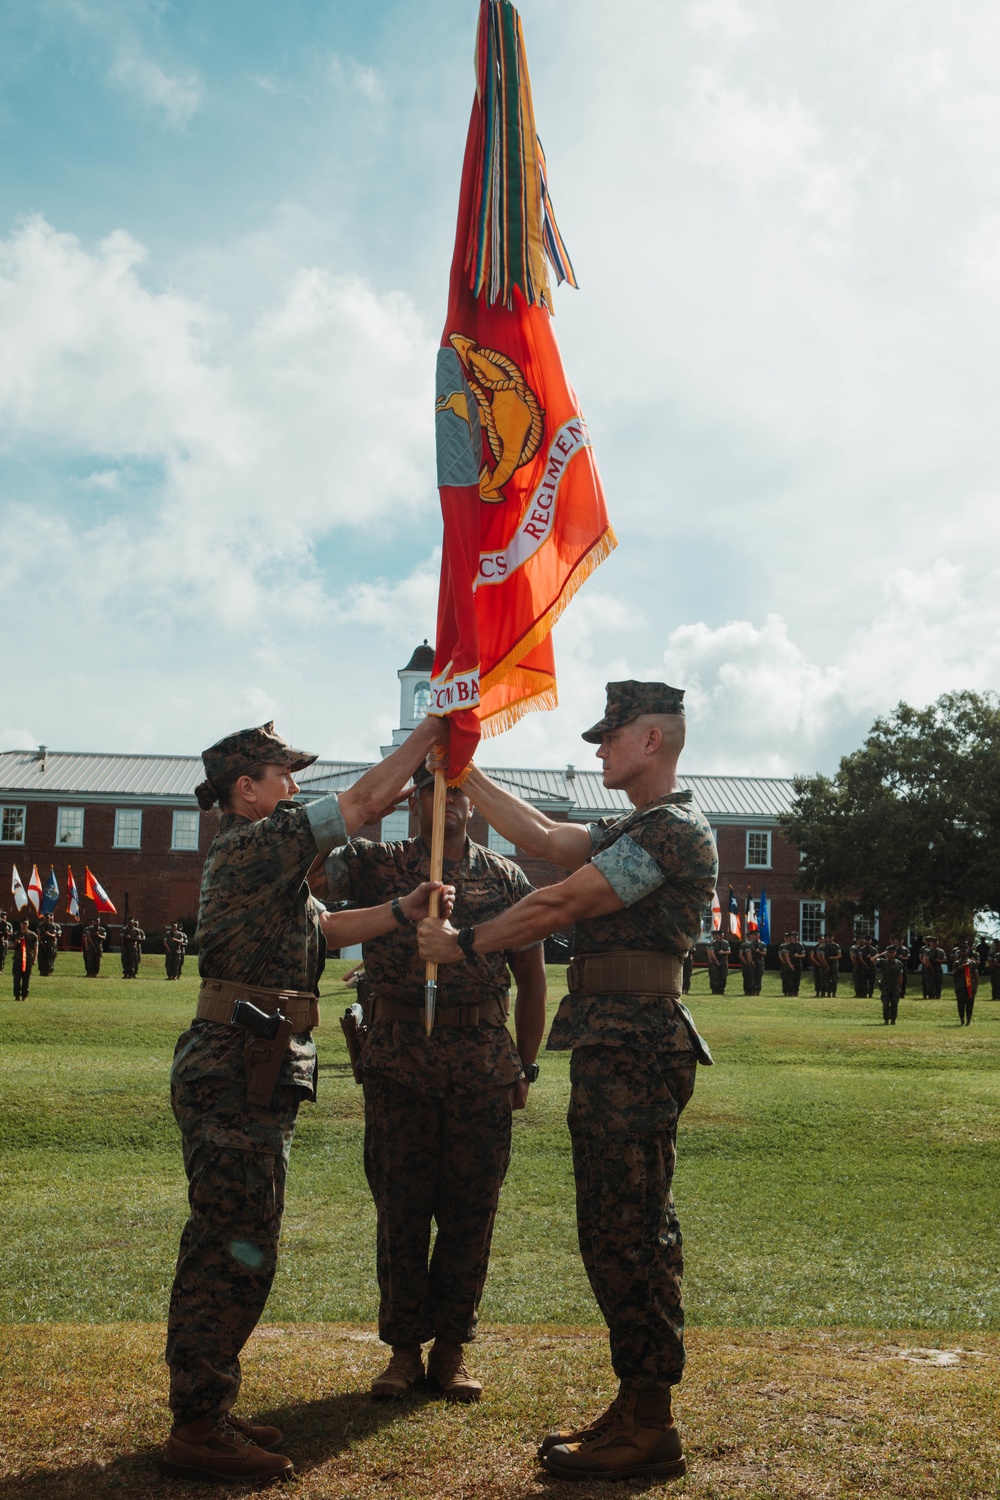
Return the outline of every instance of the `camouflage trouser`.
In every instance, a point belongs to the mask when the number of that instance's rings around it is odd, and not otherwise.
[[[270,1109],[247,1106],[244,1083],[209,1077],[173,1087],[172,1106],[181,1131],[191,1213],[182,1234],[168,1317],[166,1361],[170,1369],[170,1407],[178,1424],[229,1411],[238,1397],[241,1377],[239,1355],[263,1312],[275,1273],[288,1158],[300,1096],[296,1089],[278,1088]]]
[[[380,1293],[379,1332],[382,1341],[395,1346],[414,1345],[438,1337],[462,1343],[475,1337],[478,1307],[485,1282],[499,1194],[510,1158],[512,1091],[509,1086],[436,1098],[412,1091],[381,1074],[365,1072],[365,1169],[377,1210],[377,1273]],[[438,1230],[428,1264],[432,1218]]]
[[[682,1237],[671,1190],[676,1154],[676,1120],[693,1093],[696,1065],[671,1066],[675,1059],[624,1047],[591,1044],[573,1049],[568,1120],[572,1140],[580,1250],[593,1290],[609,1328],[612,1364],[620,1380],[643,1389],[663,1389],[680,1381],[684,1366],[682,1279]]]

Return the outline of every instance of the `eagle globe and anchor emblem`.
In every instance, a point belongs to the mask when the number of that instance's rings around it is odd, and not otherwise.
[[[438,352],[436,405],[439,485],[470,485],[478,482],[480,498],[489,504],[503,504],[507,498],[502,492],[504,484],[539,451],[544,431],[544,412],[518,365],[504,353],[479,346],[474,339],[456,332],[448,337],[451,348],[443,347]],[[493,457],[493,466],[482,462],[482,429]]]

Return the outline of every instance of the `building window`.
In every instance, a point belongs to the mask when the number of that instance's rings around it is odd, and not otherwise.
[[[413,699],[412,715],[415,722],[419,722],[426,717],[431,705],[431,696],[430,683],[426,681],[420,681],[415,685]]]
[[[825,906],[823,901],[800,901],[800,923],[799,930],[800,938],[803,943],[817,943],[824,934],[825,928]]]
[[[855,914],[853,920],[853,936],[856,941],[872,939],[877,941],[879,928],[878,911],[871,915]]]
[[[771,865],[771,832],[766,830],[748,830],[746,836],[746,867],[751,868],[769,869]]]
[[[175,810],[173,816],[171,848],[175,850],[184,850],[197,851],[199,846],[200,826],[200,816],[197,811]]]
[[[117,809],[115,815],[114,848],[139,849],[141,845],[142,809]]]
[[[409,810],[405,807],[394,811],[382,820],[381,829],[381,838],[382,842],[402,841],[409,838]]]
[[[491,827],[488,831],[488,850],[512,858],[516,853],[516,845],[504,837]]]
[[[57,811],[56,843],[61,846],[83,846],[84,808],[67,808],[59,807]]]
[[[3,806],[0,810],[0,842],[7,844],[23,844],[25,840],[25,820],[26,810],[24,806]]]

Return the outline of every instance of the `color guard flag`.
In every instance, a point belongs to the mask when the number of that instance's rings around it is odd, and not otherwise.
[[[37,865],[33,864],[32,873],[27,889],[28,898],[34,908],[36,915],[40,913],[40,908],[42,897],[42,887]]]
[[[741,931],[739,911],[739,906],[731,885],[729,888],[729,900],[728,904],[729,912],[729,923],[730,933],[738,938],[741,938]]]
[[[67,865],[67,915],[79,921],[79,894],[71,867]]]
[[[41,914],[47,914],[54,913],[58,904],[60,892],[54,871],[54,867],[50,866],[50,874],[44,892],[41,904]]]
[[[565,375],[552,328],[552,302],[545,257],[559,279],[577,285],[549,199],[544,156],[538,141],[520,19],[510,0],[481,0],[477,44],[477,90],[467,139],[447,317],[437,361],[436,394],[437,469],[444,528],[431,713],[451,716],[450,781],[461,779],[481,736],[502,732],[530,710],[554,708],[558,701],[550,630],[576,590],[616,545],[585,419]]]
[[[712,914],[712,932],[721,931],[722,922],[721,913],[721,908],[717,891],[713,891],[712,904],[711,908]]]
[[[765,888],[762,887],[759,909],[759,933],[761,940],[764,944],[770,944],[770,936],[768,906]]]
[[[85,867],[85,897],[93,901],[98,912],[117,914],[117,910],[98,881],[93,876],[88,867]]]
[[[747,938],[751,934],[749,933],[758,931],[758,925],[756,912],[750,889],[748,887],[746,897],[744,915],[745,919],[744,928]]]
[[[12,868],[12,884],[11,889],[17,910],[22,910],[28,906],[28,898],[16,866],[15,864]]]

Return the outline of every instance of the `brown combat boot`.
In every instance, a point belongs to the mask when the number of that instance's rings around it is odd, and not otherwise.
[[[288,1456],[267,1451],[249,1439],[243,1432],[224,1417],[210,1418],[175,1426],[167,1440],[163,1464],[164,1472],[173,1477],[257,1481],[291,1478],[295,1471]]]
[[[591,1436],[549,1447],[541,1461],[550,1474],[567,1479],[599,1479],[612,1480],[652,1476],[669,1478],[682,1476],[686,1469],[680,1437],[672,1420],[669,1391],[641,1391],[623,1385],[617,1407],[609,1422]]]
[[[424,1379],[424,1370],[420,1345],[408,1346],[393,1346],[391,1359],[387,1367],[372,1383],[370,1390],[371,1398],[375,1400],[401,1399],[410,1394]]]
[[[483,1386],[469,1372],[465,1365],[462,1344],[445,1341],[439,1338],[435,1342],[429,1355],[427,1376],[429,1385],[450,1400],[469,1403],[480,1401]]]
[[[546,1434],[537,1450],[537,1454],[540,1459],[554,1446],[580,1442],[595,1436],[605,1428],[617,1414],[622,1398],[620,1393],[607,1409],[598,1416],[577,1429],[559,1429]]]
[[[281,1442],[283,1435],[282,1430],[275,1426],[264,1424],[253,1424],[236,1417],[231,1413],[227,1413],[225,1419],[227,1423],[252,1442],[264,1449],[273,1449]]]

